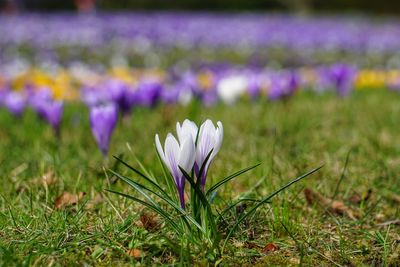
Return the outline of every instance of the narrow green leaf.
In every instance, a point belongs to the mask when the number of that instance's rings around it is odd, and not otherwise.
[[[210,195],[209,194],[217,189],[224,184],[242,174],[246,173],[246,172],[251,170],[259,166],[262,163],[258,163],[258,164],[245,168],[223,179],[214,185],[207,191],[206,196]]]
[[[199,186],[201,181],[200,181],[204,171],[205,171],[205,167],[209,160],[213,151],[213,149],[211,149],[211,150],[207,155],[201,167],[200,168],[199,173],[199,177],[197,177],[196,185]]]
[[[144,179],[163,193],[166,197],[170,198],[168,194],[155,182],[151,179],[139,171],[135,168],[131,166],[127,163],[121,159],[115,156],[114,157],[114,158],[130,169],[134,172],[140,176]],[[113,173],[115,174],[114,170]]]
[[[220,238],[218,230],[216,226],[215,219],[215,217],[213,213],[210,205],[203,192],[196,185],[196,184],[192,178],[187,173],[182,167],[178,166],[181,171],[186,179],[187,180],[188,180],[201,202],[207,212],[206,213],[207,217],[211,224],[211,228],[214,235],[214,238],[217,240]],[[219,242],[218,241],[214,241],[217,242]]]
[[[183,233],[182,229],[179,228],[178,224],[175,223],[175,222],[168,214],[158,207],[142,200],[132,196],[119,192],[113,190],[105,189],[106,191],[125,197],[130,199],[152,210],[164,218],[165,218],[168,223],[175,229],[177,233],[182,235]]]
[[[192,217],[182,209],[182,208],[169,198],[166,198],[160,194],[150,189],[143,185],[136,182],[125,176],[119,174],[111,170],[112,173],[125,182],[133,187],[143,195],[150,201],[154,204],[156,204],[155,203],[150,196],[140,189],[143,189],[155,195],[166,202],[168,204],[178,212],[182,217],[183,218],[187,219],[195,225],[198,229],[204,233],[205,233],[205,230],[195,221],[193,217]],[[186,226],[190,227],[189,223],[185,220]]]

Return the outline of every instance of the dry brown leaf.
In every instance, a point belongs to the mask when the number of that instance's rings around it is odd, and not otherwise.
[[[56,177],[55,176],[53,171],[48,171],[41,177],[35,178],[37,179],[32,180],[32,183],[35,185],[50,186],[56,184],[58,181]]]
[[[332,213],[339,215],[344,215],[354,220],[359,217],[359,216],[358,212],[357,212],[344,204],[342,201],[333,201],[329,209]]]
[[[78,201],[82,199],[85,194],[84,192],[78,192],[77,194],[73,194],[65,191],[55,200],[55,207],[56,209],[60,209],[64,208],[69,205],[73,205],[77,204]]]
[[[143,212],[140,216],[140,221],[142,225],[147,231],[152,232],[156,231],[159,227],[159,223],[157,219],[153,214],[145,212]]]
[[[259,249],[263,248],[262,247],[256,244],[251,242],[247,242],[246,244],[246,248],[251,249],[255,249],[253,248]]]
[[[400,196],[395,194],[391,194],[388,196],[390,200],[398,204],[400,204]]]
[[[383,226],[396,225],[400,225],[400,219],[395,220],[387,221],[382,223],[376,224],[379,226]]]
[[[304,191],[307,203],[310,205],[317,203],[321,204],[322,206],[326,206],[329,204],[329,200],[320,194],[321,193],[316,192],[309,188],[305,188]]]
[[[372,191],[370,188],[366,193],[362,194],[362,195],[358,193],[355,193],[347,200],[351,203],[355,204],[359,204],[363,202],[365,202],[370,198]]]
[[[142,257],[143,253],[141,250],[134,248],[132,249],[127,250],[127,255],[129,255],[129,256],[137,259]]]
[[[95,195],[95,197],[88,202],[85,208],[86,210],[90,210],[95,209],[98,205],[104,201],[103,195],[100,193],[99,193]]]
[[[327,210],[332,213],[338,215],[346,216],[353,220],[359,217],[359,212],[351,208],[346,205],[341,201],[333,200],[325,197],[321,194],[312,190],[313,189],[307,188],[304,191],[305,196],[308,204],[311,205],[315,203],[319,205]]]
[[[57,183],[57,179],[52,171],[48,171],[50,172],[45,173],[42,178],[42,181],[41,181],[43,185],[49,186]]]
[[[277,244],[272,243],[268,243],[262,250],[263,253],[268,253],[273,252],[279,250],[279,246],[275,245]]]

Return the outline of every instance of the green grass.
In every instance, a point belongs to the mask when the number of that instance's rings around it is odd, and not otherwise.
[[[133,202],[103,191],[109,189],[135,194],[133,190],[103,171],[109,167],[135,178],[124,166],[116,165],[111,155],[120,155],[133,166],[138,166],[135,157],[156,175],[162,173],[154,147],[154,135],[175,131],[175,123],[188,118],[200,122],[207,118],[223,121],[225,131],[224,143],[210,170],[209,178],[214,181],[247,166],[260,162],[261,166],[237,179],[220,192],[220,206],[241,194],[249,194],[259,198],[277,189],[290,180],[325,163],[323,169],[295,185],[258,210],[256,214],[242,224],[225,250],[221,264],[228,266],[250,265],[263,266],[295,266],[301,263],[305,266],[400,266],[399,225],[379,226],[379,223],[400,218],[400,209],[393,196],[400,195],[400,97],[385,90],[356,92],[348,98],[340,99],[332,95],[310,95],[303,92],[287,103],[242,102],[232,106],[219,105],[209,108],[193,105],[186,107],[159,107],[154,110],[136,109],[131,117],[120,121],[113,137],[109,158],[104,162],[92,138],[85,108],[79,105],[67,105],[63,123],[61,140],[54,139],[51,129],[29,111],[20,121],[0,110],[0,266],[58,266],[93,265],[97,266],[179,264],[179,255],[172,253],[160,237],[161,233],[168,234],[166,229],[145,230],[139,218],[144,209]],[[335,198],[361,213],[357,220],[327,212],[316,204],[309,207],[302,192],[306,186],[328,197],[333,196],[343,171],[348,153],[349,161]],[[64,190],[73,193],[82,191],[87,193],[78,205],[59,210],[54,210],[54,201]],[[373,193],[368,200],[358,205],[348,203],[347,199],[356,192],[362,194],[370,189]],[[41,182],[43,174],[54,172],[55,183],[47,186]],[[276,252],[263,253],[261,248],[271,242],[280,248]],[[126,251],[132,248],[139,249],[144,257],[136,258],[127,255]],[[195,256],[192,263],[206,266],[206,260]],[[233,222],[237,216],[234,212],[229,218]]]

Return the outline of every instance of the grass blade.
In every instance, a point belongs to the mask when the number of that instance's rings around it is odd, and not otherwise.
[[[242,222],[248,217],[252,214],[261,206],[266,203],[272,198],[292,185],[298,182],[322,168],[324,166],[320,166],[320,167],[314,169],[300,176],[286,184],[286,185],[275,191],[263,199],[254,206],[246,213],[240,217],[236,223],[233,226],[229,232],[225,240],[223,245],[222,250],[223,251],[229,239],[240,224]]]
[[[245,168],[223,179],[214,185],[207,191],[206,196],[207,196],[212,192],[219,188],[219,187],[240,175],[246,173],[246,172],[251,170],[259,166],[262,163],[258,163],[258,164]]]
[[[204,229],[195,221],[193,217],[186,213],[182,208],[169,198],[166,198],[160,194],[150,189],[145,186],[138,183],[134,181],[129,178],[119,174],[113,171],[111,171],[112,173],[122,180],[128,184],[133,187],[150,201],[154,205],[156,204],[149,195],[142,190],[143,189],[155,195],[161,199],[162,200],[163,200],[173,208],[184,218],[188,220],[194,224],[198,229],[204,233],[205,233]],[[185,220],[186,226],[190,227],[189,223]]]
[[[130,169],[134,172],[140,176],[148,182],[159,190],[168,198],[170,198],[168,194],[155,182],[151,179],[139,171],[135,168],[131,166],[127,163],[121,159],[115,156],[114,157],[114,158]],[[113,170],[112,172],[116,175],[117,175]]]
[[[182,234],[183,234],[183,232],[171,217],[164,211],[160,208],[147,202],[133,196],[119,192],[113,190],[105,189],[106,191],[125,197],[139,203],[140,204],[152,210],[161,216],[169,222],[172,227],[176,230],[177,233]]]
[[[179,166],[179,168],[183,174],[186,179],[187,180],[188,180],[201,202],[204,207],[207,211],[207,217],[211,224],[211,228],[213,233],[214,233],[214,238],[219,239],[219,235],[218,230],[216,226],[215,219],[214,215],[213,215],[211,207],[204,194],[196,184],[193,180],[187,173],[184,169]]]

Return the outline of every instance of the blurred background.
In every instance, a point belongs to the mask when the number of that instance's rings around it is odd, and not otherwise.
[[[348,0],[253,0],[176,0],[172,1],[156,0],[76,0],[64,1],[42,0],[0,0],[0,89],[50,88],[57,99],[76,99],[83,96],[81,91],[86,88],[107,87],[109,82],[117,80],[134,91],[149,79],[154,80],[166,91],[166,101],[178,101],[177,95],[189,93],[209,103],[218,103],[218,88],[226,76],[239,76],[243,78],[239,95],[245,91],[252,90],[249,94],[260,95],[274,94],[274,82],[279,87],[277,95],[287,97],[299,88],[320,91],[334,88],[344,95],[352,89],[375,88],[388,88],[400,89],[400,20],[395,16],[400,10],[400,1],[386,1],[384,5],[378,1]]]
[[[221,11],[286,11],[300,13],[329,12],[360,12],[374,14],[396,14],[400,12],[400,2],[393,0],[387,1],[383,4],[379,1],[351,0],[264,0],[201,0],[173,0],[169,1],[159,0],[67,0],[60,1],[46,0],[0,0],[0,5],[3,12],[30,11],[52,11],[71,10],[90,11],[95,9],[102,10],[198,10]]]

